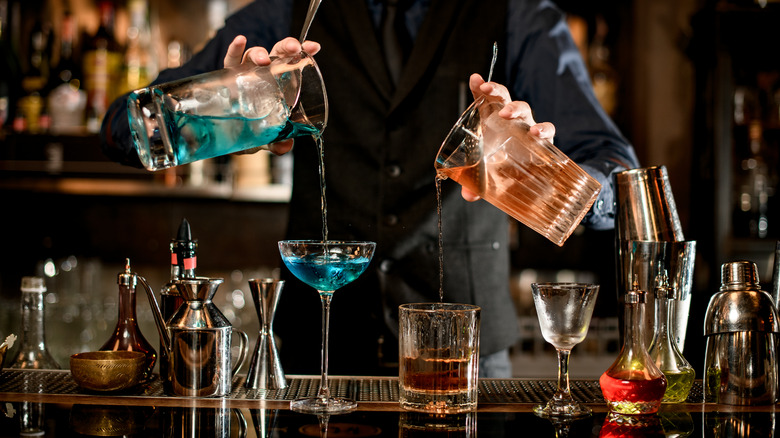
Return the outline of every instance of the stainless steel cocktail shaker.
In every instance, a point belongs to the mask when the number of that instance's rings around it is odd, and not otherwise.
[[[705,401],[733,405],[749,405],[774,404],[778,398],[777,344],[780,328],[775,307],[770,295],[760,289],[755,263],[745,261],[725,263],[722,267],[722,284],[719,292],[712,296],[706,313],[704,331],[707,340],[703,380]]]

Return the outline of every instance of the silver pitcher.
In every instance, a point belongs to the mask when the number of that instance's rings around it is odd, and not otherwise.
[[[166,323],[163,318],[153,291],[143,277],[137,277],[147,293],[164,350],[161,354],[161,362],[167,362],[167,374],[161,376],[165,390],[170,395],[206,397],[211,396],[227,396],[231,391],[232,379],[243,364],[248,350],[248,336],[243,331],[233,328],[227,319],[211,301],[223,279],[209,278],[180,279],[173,283],[185,301]],[[237,333],[239,342],[239,354],[235,365],[231,367],[231,357],[232,333]]]
[[[722,281],[721,290],[710,299],[705,318],[704,332],[707,339],[703,379],[705,402],[735,405],[751,405],[774,404],[778,398],[777,340],[780,326],[771,296],[760,289],[756,265],[748,261],[724,263],[721,271]]]

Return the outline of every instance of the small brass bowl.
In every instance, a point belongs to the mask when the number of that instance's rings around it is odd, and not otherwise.
[[[133,351],[96,351],[73,354],[70,359],[70,368],[73,379],[82,388],[94,391],[118,391],[134,387],[140,383],[142,379],[145,365],[145,353]]]

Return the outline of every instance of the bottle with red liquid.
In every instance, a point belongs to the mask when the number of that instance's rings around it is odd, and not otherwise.
[[[650,357],[645,346],[641,332],[644,314],[644,304],[646,300],[646,292],[639,290],[638,283],[635,279],[632,289],[624,295],[624,343],[619,356],[606,372],[601,376],[599,381],[603,396],[608,405],[610,411],[626,415],[642,415],[656,413],[659,408],[667,386],[666,378]]]
[[[143,378],[150,379],[157,357],[157,353],[141,332],[137,322],[136,313],[136,290],[137,278],[136,274],[131,272],[129,259],[127,259],[124,272],[118,274],[117,281],[119,288],[118,313],[118,320],[115,330],[109,339],[99,350],[104,351],[138,351],[146,354],[145,367]]]

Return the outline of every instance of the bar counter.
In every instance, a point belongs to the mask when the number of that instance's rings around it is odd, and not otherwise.
[[[35,420],[36,412],[41,415],[39,436],[55,437],[72,436],[215,437],[291,437],[308,436],[351,437],[374,436],[428,436],[432,435],[481,437],[606,437],[629,436],[773,437],[775,427],[775,405],[744,407],[702,403],[701,381],[697,381],[686,403],[662,406],[658,414],[645,417],[610,417],[596,381],[576,380],[571,382],[573,397],[593,409],[592,416],[566,424],[555,424],[532,413],[533,406],[549,399],[555,388],[555,381],[530,379],[480,379],[478,410],[474,413],[440,416],[403,411],[398,404],[397,379],[392,377],[332,377],[330,387],[334,395],[355,398],[359,403],[357,411],[325,418],[289,411],[289,400],[315,395],[319,381],[318,376],[288,376],[288,387],[281,390],[248,390],[243,387],[244,375],[235,376],[232,393],[225,398],[190,398],[164,395],[159,378],[124,393],[98,393],[85,391],[78,387],[67,370],[5,370],[0,373],[0,437],[20,436],[22,425]]]

